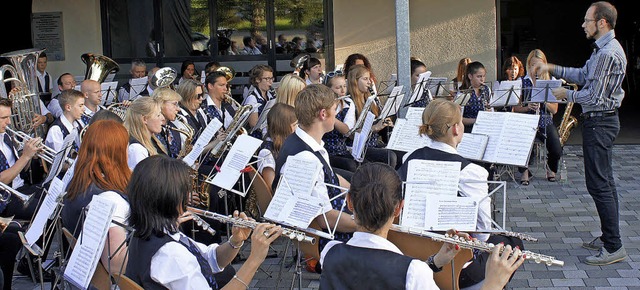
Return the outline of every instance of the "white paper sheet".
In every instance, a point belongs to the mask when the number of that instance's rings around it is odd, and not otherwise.
[[[33,221],[26,232],[25,237],[29,246],[32,246],[43,234],[47,221],[53,214],[58,205],[59,198],[64,192],[63,183],[60,179],[54,178],[50,184],[48,192],[45,196],[43,201],[35,216]]]
[[[206,145],[207,145],[222,126],[222,124],[219,120],[215,119],[209,122],[209,123],[201,134],[189,153],[182,160],[187,163],[189,166],[193,167],[197,158],[201,155]]]
[[[475,198],[437,195],[429,194],[425,214],[425,228],[429,230],[438,231],[445,231],[451,229],[455,229],[461,231],[472,231],[476,230],[477,217],[478,213],[478,203]]]
[[[246,134],[243,134],[238,136],[225,158],[218,173],[213,178],[212,183],[220,187],[231,191],[233,187],[241,176],[241,171],[245,168],[252,157],[262,143],[262,141]],[[247,192],[243,192],[245,194],[240,196],[245,196]]]

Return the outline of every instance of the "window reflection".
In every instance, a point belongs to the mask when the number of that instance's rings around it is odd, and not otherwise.
[[[217,9],[217,19],[218,27],[217,31],[218,43],[218,50],[220,55],[259,55],[268,53],[268,44],[266,36],[266,2],[259,0],[223,0],[216,1]]]
[[[276,49],[276,54],[288,54],[295,55],[302,52],[313,53],[320,53],[324,52],[324,41],[323,0],[276,0],[275,3]]]

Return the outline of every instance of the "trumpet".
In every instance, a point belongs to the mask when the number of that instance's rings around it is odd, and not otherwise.
[[[10,186],[2,182],[0,182],[0,194],[0,203],[4,203],[8,202],[11,196],[11,195],[15,196],[20,199],[23,204],[23,205],[27,205],[31,197],[21,193],[14,189]],[[6,196],[4,192],[8,193]]]
[[[187,207],[188,211],[194,214],[214,219],[221,222],[231,224],[236,226],[254,229],[260,223],[255,221],[241,219],[223,215],[220,214],[191,207]],[[283,227],[283,236],[284,236],[292,240],[296,240],[300,242],[306,242],[311,244],[315,244],[316,240],[314,236],[309,236],[304,232],[297,230]],[[311,229],[306,229],[310,231],[316,231],[312,234],[321,235],[327,235],[326,233]]]
[[[37,153],[37,156],[48,163],[53,164],[56,156],[58,153],[53,149],[43,144],[42,143],[43,148],[41,152]],[[12,134],[15,137],[13,138],[19,145],[19,147],[23,147],[25,142],[33,138],[29,135],[21,131],[14,130],[8,127],[7,126],[6,131]],[[73,163],[73,159],[67,157],[63,160],[70,165]]]
[[[452,236],[447,234],[443,235],[420,229],[414,229],[394,224],[391,228],[397,231],[404,232],[430,238],[435,241],[448,243],[460,246],[461,248],[472,249],[476,249],[487,252],[491,252],[495,245],[491,243],[488,243],[476,240],[467,240],[458,236]],[[527,251],[521,251],[520,255],[525,255],[526,260],[532,260],[537,263],[543,262],[548,266],[563,266],[564,262],[555,258],[555,257]]]

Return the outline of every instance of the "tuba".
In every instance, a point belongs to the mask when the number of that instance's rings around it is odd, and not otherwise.
[[[109,74],[113,73],[117,73],[119,70],[119,66],[116,62],[109,58],[105,56],[91,53],[86,53],[81,56],[82,61],[86,64],[85,80],[94,80],[100,83],[104,81]]]
[[[172,87],[173,84],[177,76],[177,74],[176,70],[171,67],[165,67],[158,69],[152,76],[151,83],[155,88],[166,87]]]
[[[573,116],[571,116],[571,112],[574,104],[573,102],[567,102],[563,116],[560,125],[558,129],[558,133],[560,141],[562,147],[568,139],[570,135],[571,131],[578,123],[577,119]],[[568,84],[575,90],[577,90],[577,84]]]
[[[46,133],[44,124],[34,129],[32,121],[36,114],[42,115],[40,104],[40,100],[37,91],[38,82],[36,72],[37,60],[39,56],[44,50],[34,48],[15,51],[0,55],[8,59],[12,65],[5,64],[0,69],[1,73],[0,78],[2,85],[2,89],[0,89],[0,94],[4,97],[11,99],[13,103],[12,108],[13,117],[12,121],[16,129],[40,137],[44,138]],[[16,91],[7,93],[3,83],[10,82],[15,85]],[[5,72],[10,72],[11,78],[4,79]]]

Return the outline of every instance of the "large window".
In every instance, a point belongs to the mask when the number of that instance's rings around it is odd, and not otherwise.
[[[278,70],[292,70],[277,64],[278,60],[292,59],[298,53],[311,53],[324,60],[324,53],[332,40],[325,23],[331,17],[326,14],[331,0],[143,0],[102,0],[103,14],[105,53],[122,63],[134,58],[142,58],[155,61],[160,64],[180,62],[185,59],[191,59],[197,62],[205,62],[210,60],[240,62],[245,61],[258,61],[267,62]]]

